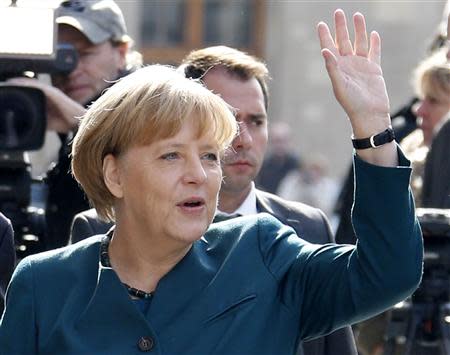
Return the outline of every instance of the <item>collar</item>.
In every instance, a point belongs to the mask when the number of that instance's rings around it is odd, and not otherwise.
[[[251,185],[251,189],[249,193],[241,205],[234,211],[230,214],[239,214],[243,216],[255,214],[259,213],[258,212],[257,207],[256,190],[254,182],[252,180]],[[218,210],[218,212],[220,212],[226,214],[226,213]]]

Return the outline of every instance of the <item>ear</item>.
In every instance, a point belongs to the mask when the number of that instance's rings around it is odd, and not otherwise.
[[[129,43],[119,43],[116,48],[118,52],[118,60],[119,68],[124,68],[126,67],[127,57],[129,47]]]
[[[123,198],[123,191],[121,182],[121,178],[119,162],[117,158],[111,154],[107,154],[103,160],[103,176],[105,184],[112,195],[118,198]]]

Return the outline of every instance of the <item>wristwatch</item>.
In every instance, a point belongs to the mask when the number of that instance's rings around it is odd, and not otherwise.
[[[390,142],[394,140],[395,136],[392,127],[388,127],[385,131],[382,132],[367,138],[357,139],[352,138],[352,144],[355,149],[360,149],[377,148],[380,146]]]

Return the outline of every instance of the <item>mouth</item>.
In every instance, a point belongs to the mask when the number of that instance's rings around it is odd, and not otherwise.
[[[227,164],[227,165],[236,166],[251,166],[250,162],[246,160],[238,160],[236,161],[232,161]]]
[[[205,201],[203,198],[199,197],[193,197],[186,199],[177,204],[177,207],[181,208],[183,211],[188,212],[197,212],[203,210],[203,209],[206,205]]]

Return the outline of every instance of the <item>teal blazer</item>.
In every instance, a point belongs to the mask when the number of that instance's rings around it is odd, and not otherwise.
[[[420,227],[415,217],[413,200],[408,186],[410,167],[384,168],[371,165],[355,158],[356,181],[355,204],[353,212],[355,229],[359,239],[357,246],[321,245],[310,244],[297,237],[293,230],[267,214],[239,218],[213,225],[176,266],[161,279],[147,309],[143,311],[130,298],[113,269],[101,265],[99,255],[100,242],[105,236],[94,236],[74,245],[25,258],[18,266],[8,289],[6,309],[0,323],[0,354],[139,354],[144,351],[160,354],[294,354],[299,341],[313,338],[374,315],[404,299],[415,290],[421,279],[423,251]],[[408,164],[402,156],[403,165]]]

